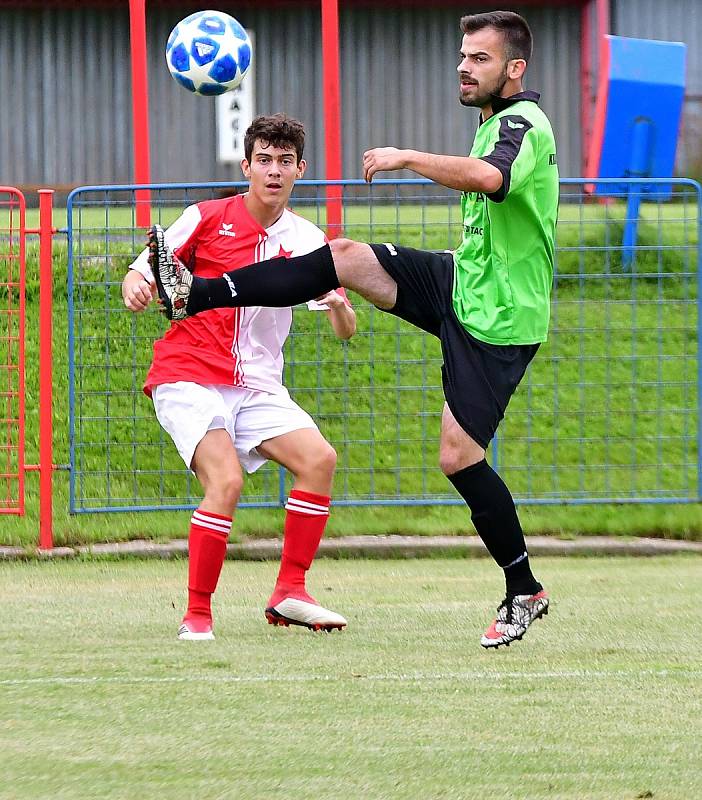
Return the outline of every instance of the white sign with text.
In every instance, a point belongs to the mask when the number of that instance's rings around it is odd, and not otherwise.
[[[232,90],[216,97],[217,157],[218,161],[224,163],[239,163],[244,156],[244,133],[253,120],[254,112],[254,65],[252,64],[247,74],[239,86]],[[253,42],[253,34],[249,31],[249,35]]]

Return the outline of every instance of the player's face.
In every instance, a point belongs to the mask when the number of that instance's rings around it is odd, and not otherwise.
[[[298,164],[296,151],[293,146],[274,147],[263,141],[257,139],[254,144],[250,163],[245,158],[242,162],[242,169],[246,178],[250,180],[249,193],[255,196],[266,205],[287,205],[295,181],[303,175],[306,165],[303,159]]]
[[[459,62],[457,69],[459,76],[459,99],[462,105],[482,108],[490,103],[491,95],[501,95],[509,76],[508,69],[513,62],[508,62],[505,57],[503,35],[495,29],[488,27],[463,36]]]

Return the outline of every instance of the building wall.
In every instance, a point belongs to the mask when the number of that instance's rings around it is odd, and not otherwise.
[[[131,182],[133,172],[128,12],[124,7],[0,9],[0,134],[0,182],[24,185],[74,185]],[[463,7],[384,7],[375,10],[348,4],[340,7],[344,177],[361,177],[361,152],[370,146],[390,145],[461,154],[467,151],[477,120],[477,112],[458,105],[456,69],[461,36],[458,23]],[[308,177],[323,177],[324,165],[320,15],[317,5],[268,9],[262,4],[233,12],[255,34],[256,112],[267,113],[283,110],[303,120],[308,126]],[[152,180],[157,181],[223,180],[240,177],[239,168],[216,163],[214,102],[210,99],[192,96],[173,82],[165,67],[163,51],[169,31],[186,12],[158,5],[148,7],[147,20]],[[528,72],[528,87],[543,92],[543,107],[551,117],[556,132],[562,175],[580,174],[579,74],[580,10],[576,7],[526,9],[536,40],[535,56]]]
[[[683,113],[681,136],[677,156],[677,174],[702,176],[702,140],[699,134],[702,124],[702,27],[702,0],[668,0],[662,5],[659,0],[614,0],[612,11],[612,34],[640,38],[683,42],[687,44],[686,98]]]

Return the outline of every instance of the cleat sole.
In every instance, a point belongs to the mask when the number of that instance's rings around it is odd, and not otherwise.
[[[216,639],[212,630],[199,632],[188,629],[186,625],[182,624],[178,630],[177,637],[178,641],[202,641],[213,640]]]
[[[170,320],[172,317],[172,311],[171,302],[162,284],[160,273],[160,256],[161,256],[158,238],[161,234],[156,226],[152,226],[148,233],[147,245],[149,252],[149,256],[148,260],[157,288],[158,295],[159,311]]]
[[[342,630],[345,626],[338,623],[308,623],[293,619],[280,614],[272,608],[265,609],[265,615],[268,623],[275,626],[288,627],[292,625],[297,626],[304,627],[315,632],[322,631],[329,633],[335,630]]]

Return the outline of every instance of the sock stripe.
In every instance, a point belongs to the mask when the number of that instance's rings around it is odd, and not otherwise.
[[[229,523],[232,524],[232,517],[219,514],[215,512],[208,511],[204,511],[200,508],[198,508],[192,513],[199,514],[212,519],[213,520]]]
[[[227,535],[231,532],[232,524],[231,520],[227,520],[220,517],[217,517],[195,510],[191,518],[191,523],[200,527],[216,531]]]
[[[227,518],[196,509],[193,513],[192,517],[205,521],[222,526],[231,527],[232,522],[231,518]]]
[[[313,516],[329,516],[329,511],[319,511],[308,509],[298,507],[289,503],[285,505],[285,510],[290,512]]]
[[[292,496],[286,501],[285,509],[289,511],[294,511],[298,513],[313,515],[329,515],[329,506],[308,502]]]
[[[209,529],[222,534],[228,536],[231,530],[231,526],[225,527],[214,525],[208,522],[203,521],[192,518],[191,524],[201,528]]]
[[[501,569],[508,569],[516,565],[521,562],[528,557],[527,551],[525,551],[511,562],[503,567]]]

